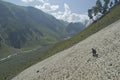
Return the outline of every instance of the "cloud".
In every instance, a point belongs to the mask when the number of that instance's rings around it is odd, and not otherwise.
[[[34,0],[21,0],[24,2],[32,2],[36,0]]]
[[[27,3],[31,2],[38,1],[42,3],[45,3],[49,1],[50,0],[22,0],[23,2],[27,2]]]
[[[50,13],[57,18],[58,19],[59,19],[70,22],[80,22],[85,23],[86,20],[89,20],[88,16],[85,14],[81,14],[73,13],[70,8],[65,2],[64,5],[64,12],[58,11],[59,12]]]
[[[42,5],[35,5],[35,8],[37,8],[43,11],[47,12],[51,11],[55,11],[55,10],[59,9],[59,5],[52,5],[49,3],[45,3]]]
[[[48,2],[50,0],[38,0],[39,2],[44,3]]]
[[[70,22],[80,22],[85,23],[86,20],[89,20],[88,16],[86,15],[88,14],[79,14],[72,12],[68,4],[64,3],[64,11],[63,12],[59,11],[56,10],[59,10],[59,5],[52,5],[49,3],[47,2],[50,0],[21,0],[24,2],[28,2],[26,3],[37,1],[43,3],[39,5],[35,5],[35,8],[37,8],[43,11],[51,14],[58,19],[59,19]]]

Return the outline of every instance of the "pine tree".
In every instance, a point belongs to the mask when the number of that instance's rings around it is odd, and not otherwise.
[[[103,9],[102,4],[100,0],[97,0],[96,5],[98,9],[98,12],[102,13]]]
[[[115,2],[115,6],[118,2],[118,0],[113,1]]]
[[[113,2],[111,0],[110,5],[110,9],[113,5]]]
[[[89,18],[93,20],[92,11],[92,9],[88,9],[88,14]]]
[[[109,8],[108,5],[110,1],[111,0],[104,0],[103,10],[103,14],[106,13]]]
[[[92,11],[95,17],[97,15],[99,11],[97,6],[94,6],[92,9]]]

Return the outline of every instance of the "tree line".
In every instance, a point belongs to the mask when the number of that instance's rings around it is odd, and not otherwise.
[[[120,0],[116,0],[112,1],[108,0],[103,0],[103,4],[101,0],[97,0],[96,3],[97,4],[90,9],[88,9],[88,15],[90,19],[90,20],[94,21],[94,17],[97,17],[99,14],[104,15],[107,11],[108,13],[109,9],[116,5],[120,3]]]

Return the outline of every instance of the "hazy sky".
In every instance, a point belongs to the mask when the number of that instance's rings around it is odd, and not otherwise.
[[[77,22],[81,21],[79,22],[84,22],[84,20],[88,19],[87,12],[88,9],[95,5],[96,0],[5,0],[3,1],[8,1],[14,3],[18,5],[27,6],[32,6],[41,10],[54,16],[59,19],[60,19],[70,22]]]

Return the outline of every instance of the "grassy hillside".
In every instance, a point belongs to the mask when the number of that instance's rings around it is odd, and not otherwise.
[[[32,65],[38,62],[39,61],[40,61],[53,55],[58,52],[68,48],[85,39],[91,35],[95,33],[109,25],[114,22],[120,19],[120,4],[117,5],[110,10],[110,11],[97,21],[90,25],[85,29],[81,32],[73,37],[67,40],[62,41],[54,45],[46,51],[40,53],[39,51],[33,52],[30,53],[35,53],[30,55],[29,56],[25,54],[24,55],[20,55],[10,60],[8,60],[5,62],[4,63],[0,62],[0,69],[3,69],[1,70],[0,70],[1,74],[0,72],[0,79],[2,80],[6,80],[4,79],[8,80],[23,70]],[[9,65],[9,69],[8,67]]]
[[[13,48],[4,44],[1,43],[0,50],[0,59],[6,57],[11,54],[13,53],[20,52],[20,50],[18,49]]]

